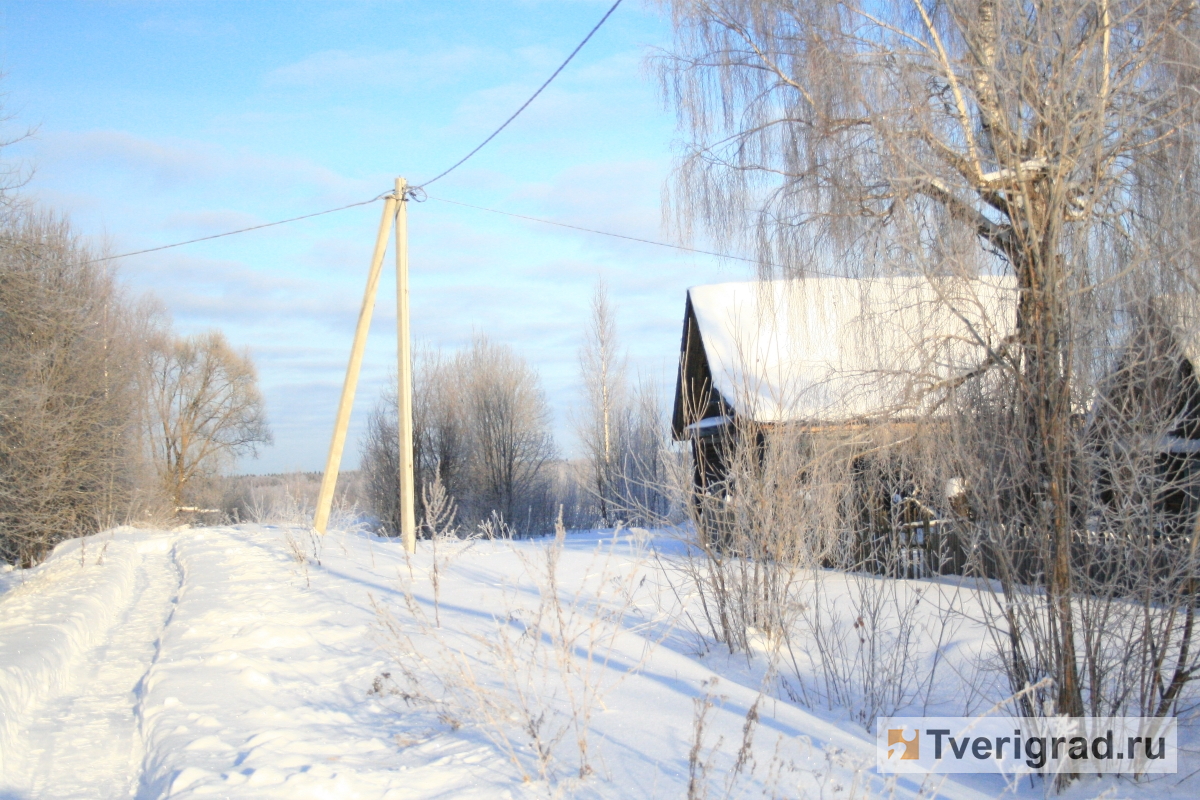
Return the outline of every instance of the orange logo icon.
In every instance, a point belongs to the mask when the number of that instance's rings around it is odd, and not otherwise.
[[[919,760],[919,731],[913,730],[911,738],[904,738],[905,729],[888,729],[887,734],[888,756],[890,760],[896,751],[896,744],[904,747],[900,760]]]

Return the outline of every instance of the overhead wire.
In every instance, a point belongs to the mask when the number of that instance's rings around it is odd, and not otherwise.
[[[92,259],[86,263],[96,263],[165,250],[186,245],[225,237],[256,230],[277,226],[374,203],[388,194],[386,192],[368,200],[357,202],[342,206],[287,219],[270,222],[239,229],[146,249]]]
[[[622,0],[616,0],[600,20],[542,85],[502,124],[477,146],[461,159],[443,172],[413,188],[424,188],[439,180],[452,172],[468,160],[491,141],[522,113],[563,70],[594,35],[622,2]]]
[[[421,191],[421,202],[425,199],[543,224],[660,247],[770,267],[779,267],[774,264],[764,264],[758,259],[696,248],[586,227],[549,219],[531,216],[473,204],[427,194],[421,187],[413,187],[410,191]],[[371,199],[283,220],[276,221],[146,249],[92,259],[84,263],[97,263],[159,251],[298,221],[374,203],[392,193],[386,192]],[[812,271],[812,274],[838,277],[832,274]]]
[[[607,231],[599,230],[548,219],[535,217],[467,203],[427,194],[428,199],[473,209],[559,227],[661,247],[668,248],[733,260],[756,264],[763,263],[757,259],[695,248]],[[779,267],[779,265],[767,264],[763,266]]]
[[[614,12],[623,0],[616,0],[597,23],[550,76],[512,115],[477,146],[447,169],[419,185],[410,187],[406,193],[422,192],[425,187],[451,173],[481,150],[512,122],[539,96],[573,59]],[[160,246],[94,259],[86,263],[96,263],[145,254],[290,223],[373,203],[390,194],[385,192],[371,199],[283,220],[276,221]]]
[[[531,216],[489,207],[482,206],[426,194],[422,198],[533,222],[660,247],[748,263],[767,268],[791,270],[783,265],[754,258],[707,250],[585,227],[549,219]],[[807,267],[801,273],[806,276],[837,279],[844,279],[846,275]],[[867,281],[876,280],[871,278],[862,278]]]

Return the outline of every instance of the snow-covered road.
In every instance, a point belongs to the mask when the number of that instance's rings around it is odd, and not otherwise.
[[[25,575],[7,573],[8,582],[24,579],[0,598],[0,796],[54,798],[179,797],[242,789],[243,796],[386,795],[397,769],[387,759],[396,749],[386,741],[394,714],[366,697],[383,661],[369,630],[373,617],[365,587],[320,572],[311,583],[284,538],[308,547],[307,536],[274,530],[198,529],[155,533],[126,530],[63,545],[45,565]],[[349,604],[338,589],[358,597]]]

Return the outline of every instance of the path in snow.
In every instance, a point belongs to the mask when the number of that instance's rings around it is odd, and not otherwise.
[[[377,571],[371,537],[309,539],[307,531],[246,526],[161,532],[124,529],[60,545],[46,563],[16,578],[0,579],[0,799],[54,798],[277,797],[401,797],[492,798],[509,796],[504,757],[481,735],[437,736],[424,719],[369,693],[385,664],[374,634],[375,615],[370,596],[395,596],[394,577],[404,558],[397,546],[381,546]],[[306,564],[295,560],[295,545],[311,551]]]
[[[136,792],[140,777],[143,749],[136,710],[142,691],[143,681],[157,654],[161,634],[170,617],[180,585],[181,575],[171,556],[175,537],[162,536],[137,543],[140,562],[136,564],[136,582],[110,628],[100,638],[100,642],[72,667],[67,690],[49,699],[37,711],[23,737],[27,748],[24,775],[15,782],[27,786],[30,796],[42,798],[115,798],[132,796]]]
[[[367,692],[382,663],[369,629],[373,619],[364,585],[330,576],[314,563],[302,569],[292,557],[287,531],[247,527],[194,529],[179,537],[173,552],[185,579],[171,622],[161,637],[161,654],[146,677],[140,709],[146,746],[138,797],[213,795],[254,797],[381,796],[395,778],[395,745],[387,743],[394,721],[392,715],[370,701]],[[306,532],[296,531],[293,542],[308,549],[312,544]]]

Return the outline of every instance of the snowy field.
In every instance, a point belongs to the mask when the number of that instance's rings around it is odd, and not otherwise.
[[[319,541],[301,529],[246,525],[157,532],[122,529],[66,543],[35,570],[0,572],[0,798],[230,797],[495,798],[556,797],[650,798],[805,797],[818,798],[1043,796],[1045,787],[1028,779],[1011,785],[991,776],[899,780],[876,774],[874,742],[852,708],[829,703],[817,675],[803,678],[803,655],[772,678],[768,656],[732,656],[697,634],[697,602],[678,568],[682,547],[670,537],[640,531],[517,542],[423,543],[410,561],[396,543],[360,533],[333,533]],[[921,701],[931,714],[980,713],[995,689],[979,666],[986,638],[968,618],[947,623],[929,600],[940,667]],[[1200,795],[1194,721],[1181,721],[1181,773],[1145,782],[1087,779],[1066,792],[1067,797],[1194,797]],[[929,598],[959,591],[953,584],[909,581],[903,589]],[[828,574],[829,598],[837,598],[839,576]]]

